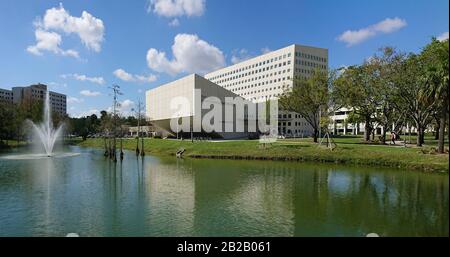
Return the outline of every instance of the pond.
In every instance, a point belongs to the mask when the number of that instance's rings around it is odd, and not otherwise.
[[[385,236],[449,236],[449,178],[447,174],[432,174],[413,171],[290,162],[192,159],[147,156],[143,159],[135,156],[134,152],[125,152],[124,160],[115,164],[104,157],[101,149],[82,148],[73,146],[65,150],[70,153],[56,158],[9,158],[12,153],[0,155],[0,236],[64,236],[68,233],[77,233],[81,236],[363,236],[372,232]]]

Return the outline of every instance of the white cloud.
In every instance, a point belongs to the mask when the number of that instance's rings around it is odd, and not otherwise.
[[[246,49],[241,49],[239,50],[233,50],[232,53],[231,62],[234,64],[244,61],[251,58],[251,57]]]
[[[387,18],[380,22],[364,28],[357,30],[348,30],[338,36],[337,40],[341,41],[346,43],[348,47],[361,43],[379,34],[386,34],[394,32],[399,30],[407,25],[406,21],[397,17],[393,18]]]
[[[97,96],[101,95],[101,93],[96,91],[85,90],[81,90],[83,91],[80,91],[80,94],[84,96],[91,97]]]
[[[156,76],[152,74],[147,76],[141,75],[137,75],[131,74],[122,69],[118,69],[113,72],[113,73],[116,77],[124,81],[129,82],[149,83],[154,82],[157,78]]]
[[[444,41],[449,39],[449,32],[445,32],[443,33],[437,37],[437,40],[442,42],[443,41]]]
[[[104,32],[105,28],[102,20],[95,17],[85,11],[83,11],[80,17],[71,16],[64,8],[62,4],[57,8],[52,8],[47,10],[43,18],[39,18],[34,24],[36,28],[35,34],[36,40],[36,44],[28,47],[27,51],[36,55],[42,55],[42,51],[48,51],[65,56],[78,57],[78,52],[71,49],[67,50],[63,50],[59,47],[62,42],[61,36],[58,32],[62,32],[68,35],[71,34],[76,34],[84,45],[89,49],[98,52],[101,50],[101,44],[104,39]]]
[[[50,82],[49,81],[48,86],[54,89],[59,88],[66,88],[67,86],[67,84],[66,83]]]
[[[100,116],[100,111],[96,109],[91,109],[89,110],[81,113],[75,114],[73,114],[73,117],[79,118],[93,115],[94,114],[98,116],[99,118]]]
[[[175,38],[172,47],[173,60],[168,60],[165,52],[160,52],[153,48],[149,49],[147,53],[147,63],[150,68],[158,72],[164,72],[173,75],[183,72],[203,74],[222,67],[225,65],[225,58],[221,50],[214,46],[203,40],[199,39],[197,35],[187,34],[178,34]]]
[[[116,111],[122,116],[129,116],[133,115],[133,111],[132,110],[135,105],[136,104],[132,101],[128,99],[125,100],[118,103],[120,104],[116,107]],[[113,108],[111,107],[109,107],[105,110],[110,113],[114,112],[113,111]]]
[[[65,74],[61,75],[61,78],[66,79],[72,78],[73,79],[80,81],[87,81],[98,84],[102,85],[105,84],[105,81],[103,77],[89,77],[85,75],[81,75],[76,73],[74,74]]]
[[[150,0],[149,3],[148,12],[153,12],[160,16],[168,17],[191,16],[200,16],[204,13],[205,7],[205,0]]]
[[[174,27],[176,27],[180,25],[180,23],[178,19],[176,18],[174,19],[170,22],[169,21],[169,26]]]
[[[83,99],[69,96],[67,98],[67,103],[70,104],[80,103],[84,101]]]
[[[133,75],[128,73],[122,69],[118,69],[113,72],[113,73],[116,77],[124,81],[133,81],[134,78]]]
[[[128,109],[133,107],[134,106],[134,102],[128,99],[125,100],[120,103],[120,107],[123,109]]]
[[[59,8],[52,8],[47,10],[42,22],[43,27],[48,30],[53,30],[62,31],[68,34],[74,33],[74,34],[78,35],[81,40],[86,47],[95,51],[98,52],[101,50],[101,44],[104,39],[104,25],[102,20],[97,18],[93,16],[89,13],[83,10],[81,17],[77,17],[71,16],[64,8],[61,3]]]
[[[35,32],[36,44],[31,46],[27,46],[27,51],[32,54],[37,55],[43,55],[43,51],[47,51],[64,56],[69,56],[79,58],[79,55],[77,51],[71,49],[67,50],[60,49],[60,45],[62,41],[61,37],[58,33],[45,31],[41,29],[37,29]]]

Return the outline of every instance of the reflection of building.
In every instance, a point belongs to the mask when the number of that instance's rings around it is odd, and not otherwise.
[[[234,108],[232,114],[232,120],[226,120],[225,110],[229,107],[224,98],[229,97],[234,99],[238,98],[249,105],[253,103],[244,100],[232,92],[223,88],[196,74],[193,74],[180,79],[155,88],[146,92],[146,115],[153,125],[170,133],[176,135],[176,130],[180,130],[179,136],[186,138],[190,138],[192,130],[194,137],[237,138],[248,138],[247,127],[248,116],[242,112],[238,114]],[[213,121],[221,128],[217,130],[210,124],[202,124],[203,117],[212,110],[200,108],[202,104],[209,106],[216,103],[221,109],[220,114],[222,121]],[[236,131],[233,126],[237,121],[244,122],[244,131]],[[174,128],[171,124],[171,120],[176,122],[177,117],[179,120],[180,127]],[[184,128],[182,124],[186,124],[191,123],[190,128]],[[231,123],[232,129],[226,131],[226,127]],[[210,97],[213,97],[220,102],[214,102]]]
[[[205,78],[210,80],[216,84],[252,102],[263,102],[269,99],[276,99],[286,90],[293,88],[293,78],[306,78],[312,75],[314,68],[326,70],[328,67],[328,49],[297,45],[296,44],[280,49],[246,60],[234,65],[206,74]],[[312,127],[298,114],[281,112],[279,116],[278,133],[290,136],[299,136],[303,135],[308,136],[313,133]]]

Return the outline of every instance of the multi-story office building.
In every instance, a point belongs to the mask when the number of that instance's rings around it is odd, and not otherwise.
[[[13,101],[13,95],[11,90],[1,89],[0,90],[0,102],[5,103],[12,103]]]
[[[47,86],[43,84],[36,84],[26,87],[12,87],[12,93],[13,103],[19,104],[24,102],[32,102],[38,100],[44,101],[47,90]],[[67,104],[66,95],[50,91],[49,92],[49,98],[52,110],[62,115],[65,115],[67,111]]]
[[[272,99],[276,99],[285,91],[293,88],[293,78],[308,78],[316,68],[327,70],[328,66],[328,49],[297,45],[290,46],[261,55],[221,69],[207,74],[206,73],[205,78],[222,87],[252,102],[262,102]],[[312,134],[312,127],[297,113],[279,111],[279,134],[291,136],[308,136]]]

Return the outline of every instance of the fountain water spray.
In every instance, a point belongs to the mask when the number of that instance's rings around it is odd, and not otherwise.
[[[47,91],[46,94],[44,105],[43,122],[38,125],[32,122],[33,130],[38,136],[45,150],[46,155],[51,158],[52,154],[54,145],[57,139],[60,135],[62,131],[63,125],[61,125],[56,129],[54,129],[52,120],[51,116],[51,112],[49,96],[49,91]]]

